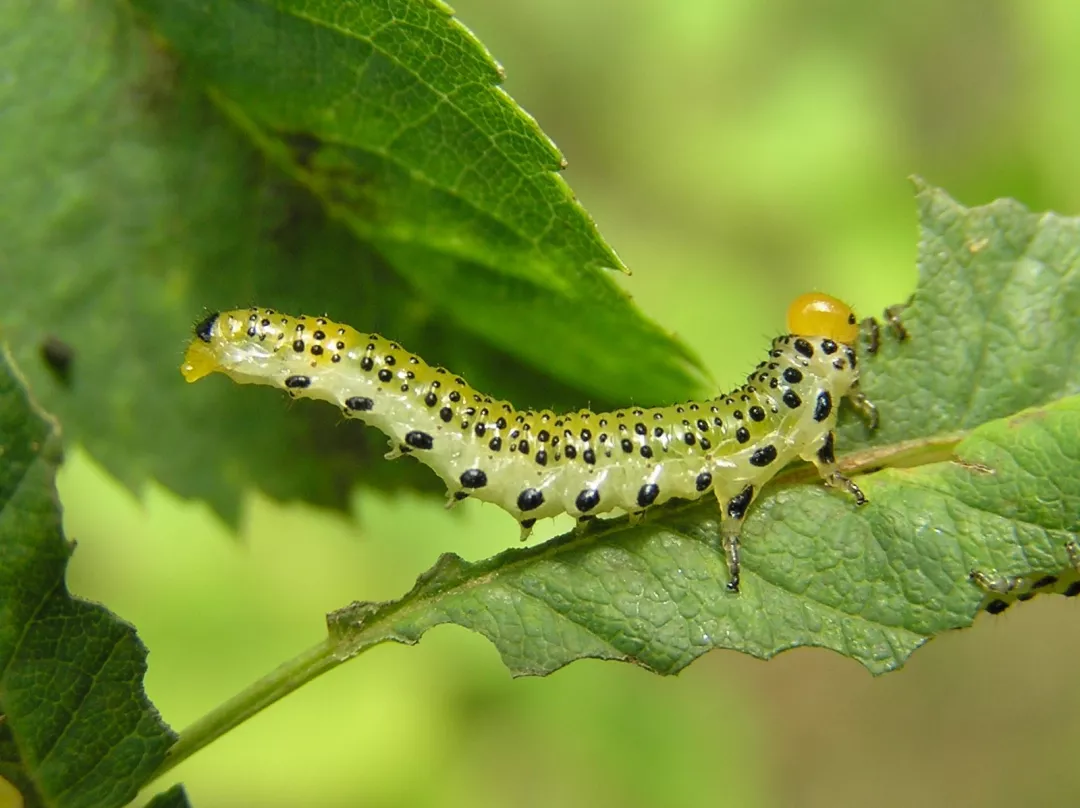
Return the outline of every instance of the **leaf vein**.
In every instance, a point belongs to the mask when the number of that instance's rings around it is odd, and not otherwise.
[[[38,766],[43,766],[75,723],[78,715],[96,684],[101,674],[124,639],[122,634],[118,633],[112,645],[96,671],[91,674],[90,679],[80,696],[77,703],[68,714],[66,722],[60,732],[56,734],[51,743],[45,750],[38,762]],[[84,779],[86,774],[79,780],[69,785],[67,789],[56,796],[58,797],[65,793]]]
[[[278,11],[289,14],[308,23],[365,43],[393,64],[410,75],[429,91],[440,103],[444,103],[459,115],[473,131],[487,142],[521,178],[536,186],[536,178],[558,175],[555,168],[545,169],[529,173],[501,147],[496,139],[478,127],[469,116],[453,99],[452,94],[439,90],[411,67],[379,44],[374,37],[370,37],[302,12],[296,8],[281,9],[270,3],[265,3]],[[408,171],[412,177],[424,179],[430,187],[452,194],[480,213],[491,217],[538,250],[539,241],[523,232],[510,222],[492,211],[481,208],[479,204],[452,188],[440,184],[424,172],[417,172],[414,166],[408,166],[382,150],[348,143],[350,147],[359,148],[389,161]],[[399,19],[384,24],[383,29],[408,23]],[[484,90],[498,90],[498,84],[486,85],[474,82]],[[404,130],[395,135],[395,139],[403,134]],[[435,114],[433,109],[428,115]]]

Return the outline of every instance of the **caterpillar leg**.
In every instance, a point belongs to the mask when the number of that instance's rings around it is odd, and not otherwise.
[[[469,494],[465,491],[460,490],[456,491],[447,490],[445,508],[448,510],[452,508],[462,501],[468,498]]]
[[[582,515],[575,520],[574,532],[579,535],[586,533],[590,528],[596,517],[592,515]]]
[[[889,306],[884,309],[883,315],[886,322],[893,330],[897,337],[898,341],[905,341],[908,337],[908,333],[902,322],[901,316],[903,312],[910,304],[910,298],[907,303],[901,304],[896,304]]]
[[[877,406],[858,388],[857,382],[847,393],[847,398],[855,408],[866,423],[869,430],[876,430],[879,424],[879,418]]]
[[[997,594],[1008,595],[1020,587],[1024,580],[1022,576],[1008,576],[1000,575],[992,570],[988,572],[972,569],[969,573],[969,580],[988,594]]]
[[[1001,575],[992,570],[987,572],[974,569],[969,572],[969,580],[981,589],[989,598],[982,607],[991,614],[997,615],[1004,611],[1011,605],[1013,596],[1018,601],[1030,600],[1041,591],[1057,592],[1068,597],[1080,595],[1080,581],[1070,580],[1069,576],[1062,576],[1051,574],[1041,576],[1034,580],[1029,577]],[[1080,576],[1080,547],[1075,540],[1070,540],[1065,546],[1074,573]]]
[[[756,495],[754,486],[748,484],[736,495],[725,502],[720,500],[721,516],[721,549],[728,567],[729,579],[727,585],[729,591],[737,594],[740,590],[741,571],[740,538],[741,528],[746,514]]]
[[[981,589],[988,597],[980,607],[992,615],[1001,614],[1013,603],[1013,599],[1023,601],[1033,598],[1043,586],[1056,584],[1058,580],[1056,576],[1044,576],[1036,581],[1030,583],[1022,576],[1005,576],[992,571],[987,573],[972,569],[969,574],[969,580]]]
[[[393,460],[410,452],[409,447],[399,443],[396,439],[391,438],[388,443],[390,450],[384,455],[384,459]]]
[[[901,315],[910,303],[910,299],[908,303],[892,305],[883,309],[883,317],[887,327],[895,334],[898,341],[905,341],[908,337],[908,333],[901,320]],[[881,342],[881,329],[876,318],[870,317],[862,320],[861,327],[867,337],[867,351],[872,354],[879,350]]]
[[[1022,576],[1009,576],[999,575],[995,571],[985,572],[974,569],[969,572],[969,579],[987,593],[1007,595],[1012,593],[1021,587],[1026,579]],[[1080,574],[1080,546],[1075,540],[1071,540],[1066,543],[1065,548],[1074,571]]]
[[[722,548],[729,572],[729,578],[726,588],[733,593],[738,594],[740,590],[741,566],[739,534],[737,525],[735,531],[729,535],[725,532],[722,539]]]
[[[857,505],[862,506],[868,501],[859,487],[849,478],[839,471],[835,458],[834,449],[835,435],[834,431],[829,431],[824,437],[816,449],[811,449],[809,454],[803,455],[803,459],[813,462],[824,482],[828,486],[845,490],[853,497]]]

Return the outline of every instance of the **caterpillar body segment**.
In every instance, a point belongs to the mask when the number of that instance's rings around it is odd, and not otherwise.
[[[254,308],[215,313],[198,324],[181,369],[188,382],[218,371],[238,382],[276,386],[293,396],[331,401],[349,418],[357,418],[383,431],[390,438],[390,457],[410,454],[435,471],[447,485],[449,503],[471,498],[494,503],[516,518],[525,538],[537,520],[567,513],[582,521],[615,509],[627,510],[633,519],[672,499],[694,500],[709,494],[717,499],[721,515],[722,549],[730,571],[729,590],[739,591],[739,532],[745,516],[763,486],[790,461],[800,458],[813,463],[827,484],[848,491],[859,505],[866,501],[858,487],[837,470],[834,429],[841,400],[848,396],[863,414],[876,418],[876,411],[858,389],[857,322],[849,307],[827,295],[814,294],[797,298],[788,311],[788,333],[773,340],[768,355],[739,388],[716,398],[664,407],[627,407],[607,412],[519,411],[510,403],[476,391],[457,375],[429,365],[394,342],[321,317],[284,315],[272,309]]]
[[[1059,594],[1069,597],[1080,597],[1080,545],[1075,541],[1068,541],[1065,546],[1070,566],[1052,574],[1043,573],[1025,576],[1006,576],[972,569],[968,578],[985,593],[981,608],[993,615],[1001,614],[1015,602],[1025,602],[1040,594]]]

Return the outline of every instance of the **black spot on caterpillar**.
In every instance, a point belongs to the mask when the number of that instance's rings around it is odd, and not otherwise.
[[[773,340],[768,356],[738,389],[713,399],[660,408],[627,408],[606,413],[521,411],[472,389],[460,378],[428,365],[393,342],[320,317],[286,316],[271,309],[232,310],[211,315],[197,325],[181,371],[190,383],[218,371],[238,382],[276,386],[295,396],[334,402],[348,418],[360,418],[389,435],[392,458],[408,453],[435,471],[446,482],[449,503],[468,497],[495,503],[519,520],[524,539],[537,519],[568,513],[580,520],[620,507],[638,521],[646,510],[676,498],[694,500],[712,491],[720,505],[722,549],[730,571],[729,590],[739,591],[739,529],[757,493],[787,463],[799,457],[814,464],[827,484],[847,490],[859,505],[866,501],[858,487],[838,471],[833,450],[838,401],[847,396],[863,414],[876,421],[876,410],[859,392],[855,355],[858,325],[850,307],[827,295],[809,294],[794,300],[788,312],[789,333]]]

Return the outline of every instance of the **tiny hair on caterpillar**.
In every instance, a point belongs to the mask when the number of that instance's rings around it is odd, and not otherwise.
[[[196,325],[181,371],[189,383],[218,371],[238,383],[276,386],[295,398],[321,399],[337,405],[346,417],[359,419],[383,431],[390,439],[389,458],[410,454],[435,471],[446,484],[449,503],[471,498],[494,503],[518,520],[524,540],[538,519],[567,513],[582,522],[614,509],[626,510],[635,522],[648,510],[673,499],[694,500],[711,493],[719,502],[722,550],[729,572],[728,589],[737,593],[740,582],[739,534],[744,519],[763,486],[791,460],[811,461],[826,484],[846,491],[859,506],[867,501],[855,483],[839,472],[835,456],[835,429],[839,404],[845,397],[875,427],[878,411],[859,390],[856,345],[860,326],[849,306],[828,295],[813,293],[797,297],[787,312],[788,333],[773,340],[768,355],[739,388],[714,398],[664,407],[631,406],[608,412],[519,411],[511,404],[474,390],[461,377],[427,363],[386,338],[320,317],[287,315],[261,307],[212,313]]]

